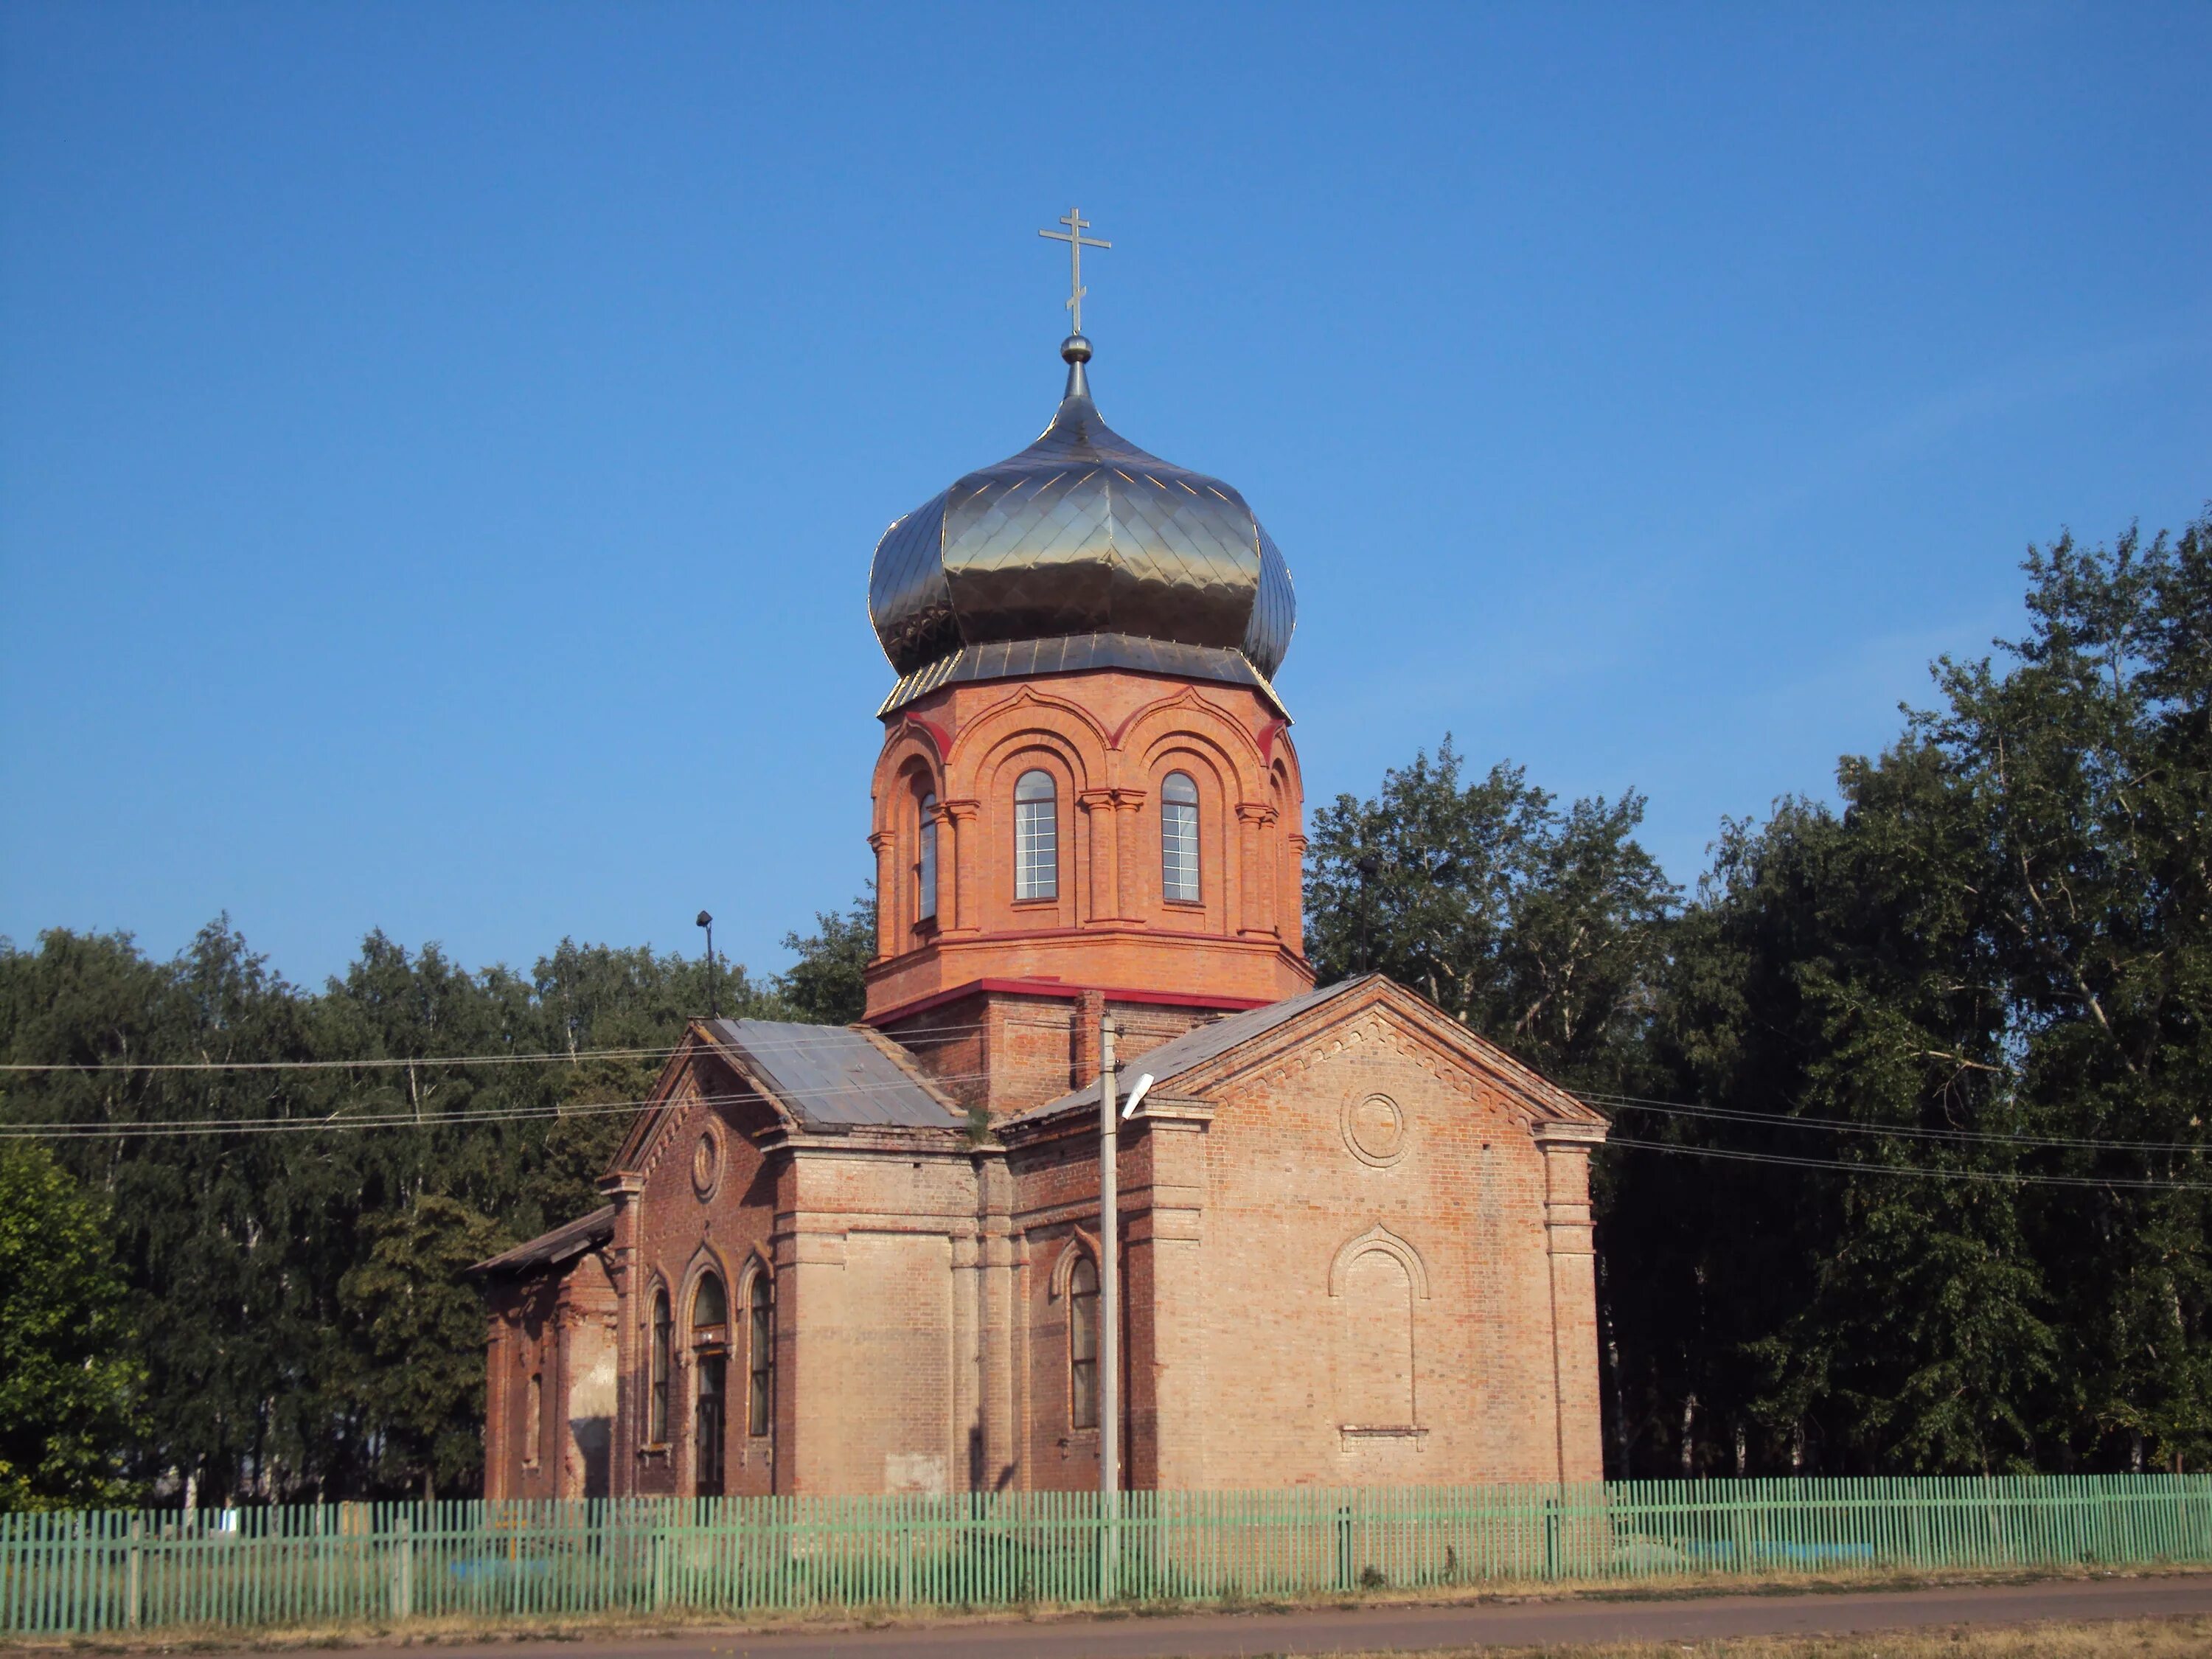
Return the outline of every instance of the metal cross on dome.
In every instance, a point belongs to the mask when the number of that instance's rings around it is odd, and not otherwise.
[[[1081,303],[1086,292],[1080,279],[1080,252],[1084,246],[1103,249],[1112,247],[1110,241],[1087,238],[1081,234],[1091,227],[1091,222],[1081,219],[1079,208],[1073,208],[1057,222],[1068,228],[1066,231],[1040,229],[1040,237],[1068,242],[1071,251],[1071,299],[1066,303],[1073,316],[1072,333],[1079,336],[1082,333]]]

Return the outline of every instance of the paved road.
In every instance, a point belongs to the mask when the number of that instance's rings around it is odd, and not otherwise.
[[[1969,1623],[1984,1626],[2051,1620],[2087,1621],[2183,1614],[2212,1615],[2212,1574],[2127,1579],[1889,1592],[1713,1596],[1668,1600],[1567,1601],[1493,1605],[1005,1623],[945,1624],[922,1629],[754,1635],[730,1632],[546,1643],[501,1643],[496,1647],[411,1648],[410,1659],[447,1654],[466,1659],[1212,1659],[1472,1646],[1855,1632]]]

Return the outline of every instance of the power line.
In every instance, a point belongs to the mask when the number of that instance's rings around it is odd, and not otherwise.
[[[177,1073],[366,1069],[532,1064],[568,1064],[595,1060],[667,1058],[682,1045],[531,1053],[267,1060],[217,1060],[153,1062],[118,1061],[0,1063],[0,1073]],[[852,1035],[849,1026],[822,1026],[820,1036],[749,1037],[745,1047],[767,1052],[795,1051]],[[890,1039],[902,1044],[911,1039],[963,1035],[984,1030],[982,1022],[910,1029]]]
[[[89,1123],[65,1121],[26,1123],[0,1122],[0,1139],[160,1138],[197,1135],[307,1133],[329,1129],[441,1127],[551,1119],[672,1107],[692,1103],[649,1098],[612,1102],[542,1103],[440,1112],[393,1111],[376,1113],[342,1110],[310,1117],[176,1118]],[[796,1102],[851,1099],[900,1092],[914,1085],[903,1080],[875,1084],[852,1083],[817,1089],[780,1087],[772,1098]],[[928,1077],[928,1083],[938,1085],[985,1080],[991,1074],[981,1071]],[[696,1101],[710,1104],[739,1103],[757,1097],[748,1094],[699,1095]]]
[[[1979,1170],[1948,1170],[1922,1166],[1893,1165],[1692,1146],[1610,1135],[1604,1145],[1740,1163],[1929,1178],[2057,1187],[2179,1191],[2212,1191],[2212,1182],[2171,1182],[2146,1179],[2055,1176]]]
[[[1595,1092],[1581,1097],[1591,1102],[1663,1115],[1864,1134],[1966,1143],[1983,1143],[2037,1148],[2193,1152],[2211,1150],[2205,1142],[2118,1140],[2077,1137],[2042,1136],[1917,1126],[1869,1124],[1844,1120],[1706,1106]]]

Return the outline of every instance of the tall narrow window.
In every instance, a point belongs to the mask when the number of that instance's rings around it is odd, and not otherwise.
[[[651,1349],[650,1358],[651,1391],[647,1441],[653,1445],[665,1444],[669,1437],[669,1395],[672,1364],[672,1327],[670,1300],[665,1288],[656,1290],[653,1301]]]
[[[543,1430],[543,1386],[541,1375],[532,1374],[528,1380],[526,1391],[526,1430],[524,1460],[526,1464],[534,1465],[540,1462]]]
[[[748,1432],[755,1437],[769,1434],[771,1418],[773,1364],[773,1316],[772,1287],[765,1272],[755,1274],[749,1292],[748,1366],[749,1373]]]
[[[1053,777],[1043,770],[1031,770],[1021,775],[1015,790],[1016,838],[1016,899],[1020,900],[1052,899],[1057,897],[1057,844],[1056,788]]]
[[[922,795],[919,808],[918,856],[915,871],[917,887],[916,920],[920,921],[933,920],[937,913],[938,865],[938,826],[936,817],[937,799],[933,793]]]
[[[1099,1419],[1097,1361],[1099,1340],[1099,1283],[1097,1266],[1088,1255],[1077,1259],[1069,1277],[1070,1420],[1072,1428],[1097,1428]]]
[[[1197,788],[1188,775],[1178,771],[1167,775],[1161,790],[1161,839],[1164,897],[1169,902],[1195,902],[1199,901],[1199,812]]]

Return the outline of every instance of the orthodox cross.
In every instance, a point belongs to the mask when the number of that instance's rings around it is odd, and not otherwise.
[[[1040,237],[1068,242],[1071,251],[1071,299],[1066,303],[1073,316],[1073,333],[1081,335],[1081,302],[1086,293],[1080,278],[1080,252],[1084,246],[1103,249],[1112,247],[1110,241],[1085,237],[1082,233],[1091,227],[1090,222],[1080,218],[1079,208],[1075,208],[1057,222],[1068,228],[1065,232],[1045,229],[1039,230]]]

